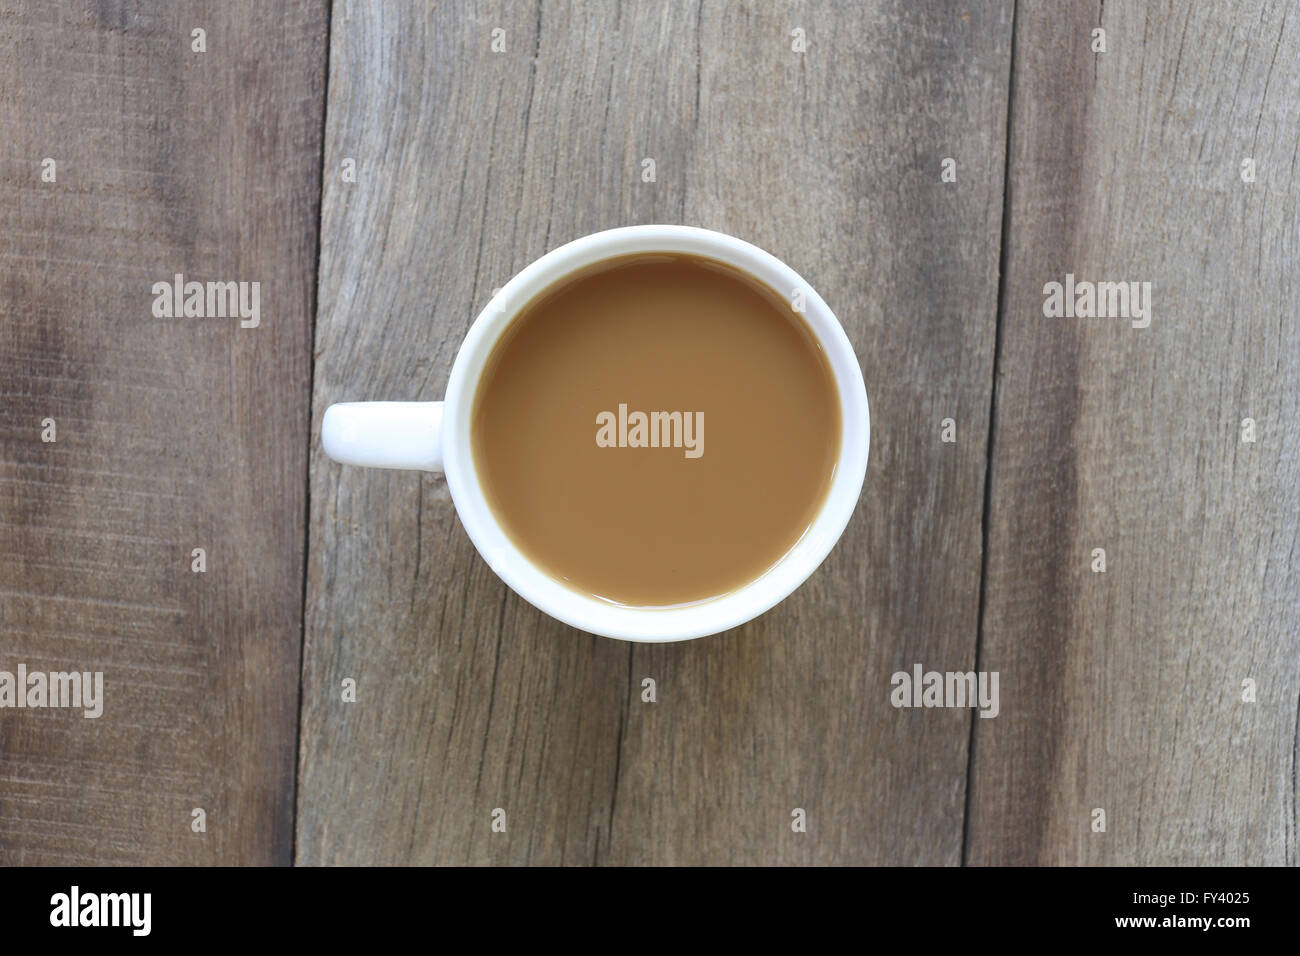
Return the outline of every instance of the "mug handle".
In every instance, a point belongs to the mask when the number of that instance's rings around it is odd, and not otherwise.
[[[327,455],[336,462],[369,467],[441,472],[443,468],[441,433],[444,402],[355,402],[333,404],[326,409],[321,425],[322,445]]]

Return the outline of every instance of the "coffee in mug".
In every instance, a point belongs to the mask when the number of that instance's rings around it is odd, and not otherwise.
[[[781,559],[806,531],[826,498],[838,455],[841,423],[835,383],[826,355],[805,321],[779,293],[744,273],[716,260],[681,254],[641,254],[604,260],[567,276],[522,307],[489,356],[473,402],[471,447],[488,504],[511,539],[536,565],[567,585],[607,601],[641,607],[678,605],[710,599],[752,581]]]

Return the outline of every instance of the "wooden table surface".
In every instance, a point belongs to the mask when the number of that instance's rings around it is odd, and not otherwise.
[[[0,3],[0,670],[104,672],[103,716],[56,708],[0,710],[0,863],[451,864],[1289,864],[1300,862],[1297,765],[1300,760],[1300,193],[1300,12],[1293,3],[763,2],[132,2]],[[553,621],[508,590],[472,549],[440,475],[343,468],[323,456],[318,423],[331,401],[441,399],[459,342],[496,288],[545,251],[602,228],[653,222],[703,225],[766,247],[809,279],[840,317],[863,365],[874,425],[866,485],[847,533],[808,584],[763,617],[718,637],[675,645],[636,645],[590,636]],[[891,675],[917,666],[1000,674],[1000,713],[892,706]],[[154,316],[152,284],[175,277],[261,283],[260,320]],[[1045,283],[1081,280],[1150,282],[1151,321],[1044,316]]]

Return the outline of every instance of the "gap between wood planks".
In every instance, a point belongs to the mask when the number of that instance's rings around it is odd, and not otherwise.
[[[298,803],[302,733],[303,678],[306,646],[305,618],[308,595],[308,576],[311,524],[311,468],[314,427],[311,414],[314,402],[315,341],[318,308],[324,201],[325,163],[329,95],[333,0],[326,0],[320,149],[317,206],[317,234],[312,276],[309,291],[308,412],[307,446],[305,460],[304,526],[299,634],[298,686],[291,800],[290,866],[298,866]]]
[[[974,667],[976,675],[980,672],[982,663],[984,623],[986,608],[989,546],[999,369],[1003,320],[1007,294],[1005,279],[1008,250],[1011,181],[1010,170],[1015,79],[1016,25],[1018,0],[1013,0],[1008,61],[1007,101],[1004,141],[1003,203],[1000,230],[998,277],[995,310],[995,329],[987,440],[981,528],[981,556]],[[977,710],[972,708],[969,730],[960,865],[968,866],[969,834],[975,754]]]

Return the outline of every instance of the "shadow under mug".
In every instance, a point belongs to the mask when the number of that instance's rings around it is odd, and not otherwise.
[[[443,472],[460,519],[474,545],[493,571],[524,599],[563,623],[598,635],[640,642],[672,642],[714,634],[750,621],[783,600],[810,576],[835,545],[854,511],[864,480],[869,450],[869,407],[860,365],[846,333],[826,303],[792,268],[763,250],[734,237],[704,229],[670,225],[645,225],[612,229],[580,238],[542,256],[513,277],[490,301],[472,325],[456,357],[443,402],[369,402],[333,404],[326,410],[322,424],[322,446],[331,459],[349,465]],[[489,507],[477,473],[471,448],[471,419],[478,383],[495,345],[523,306],[570,274],[598,261],[639,253],[677,253],[720,261],[751,275],[788,299],[803,292],[803,317],[822,346],[833,373],[841,412],[840,450],[830,488],[820,511],[797,543],[762,575],[734,590],[700,603],[660,608],[622,606],[568,587],[535,565],[513,544]]]

